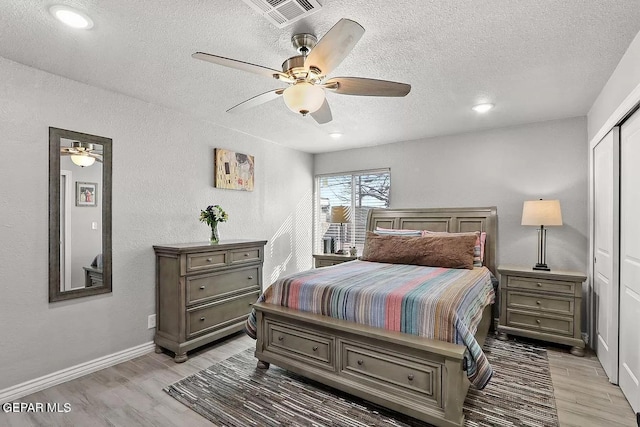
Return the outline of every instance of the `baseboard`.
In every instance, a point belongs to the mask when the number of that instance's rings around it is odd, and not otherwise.
[[[74,379],[100,370],[129,360],[134,358],[154,351],[155,345],[152,341],[144,344],[102,357],[74,366],[28,381],[2,390],[0,390],[0,404],[6,403],[45,389]]]

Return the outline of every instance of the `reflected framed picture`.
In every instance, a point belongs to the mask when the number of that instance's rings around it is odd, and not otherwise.
[[[215,166],[214,187],[219,188],[246,191],[253,191],[254,187],[254,156],[235,152],[230,150],[216,148],[214,151],[215,161]]]
[[[76,182],[76,206],[83,207],[97,207],[97,183],[85,182]]]

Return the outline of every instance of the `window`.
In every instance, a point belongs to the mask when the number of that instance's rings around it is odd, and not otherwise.
[[[316,208],[317,216],[314,248],[316,252],[324,252],[324,240],[333,238],[336,243],[335,251],[340,250],[340,232],[341,226],[344,239],[344,249],[348,251],[350,247],[355,245],[361,253],[366,233],[366,222],[369,209],[389,207],[390,193],[390,173],[389,169],[330,175],[321,175],[316,177]],[[339,206],[346,206],[350,213],[349,222],[344,225],[337,224],[331,222],[331,209]]]

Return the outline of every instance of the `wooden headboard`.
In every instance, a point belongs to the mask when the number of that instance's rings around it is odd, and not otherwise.
[[[424,230],[446,232],[464,232],[483,231],[487,233],[485,245],[484,264],[498,277],[496,269],[497,239],[497,207],[465,207],[463,208],[420,208],[398,209],[371,209],[368,214],[367,230],[374,231],[376,227],[395,229],[401,229]]]

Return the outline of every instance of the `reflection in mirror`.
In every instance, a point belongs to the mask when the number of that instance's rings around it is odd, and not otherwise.
[[[111,139],[55,128],[50,128],[50,235],[49,298],[50,302],[102,293],[111,292]]]

